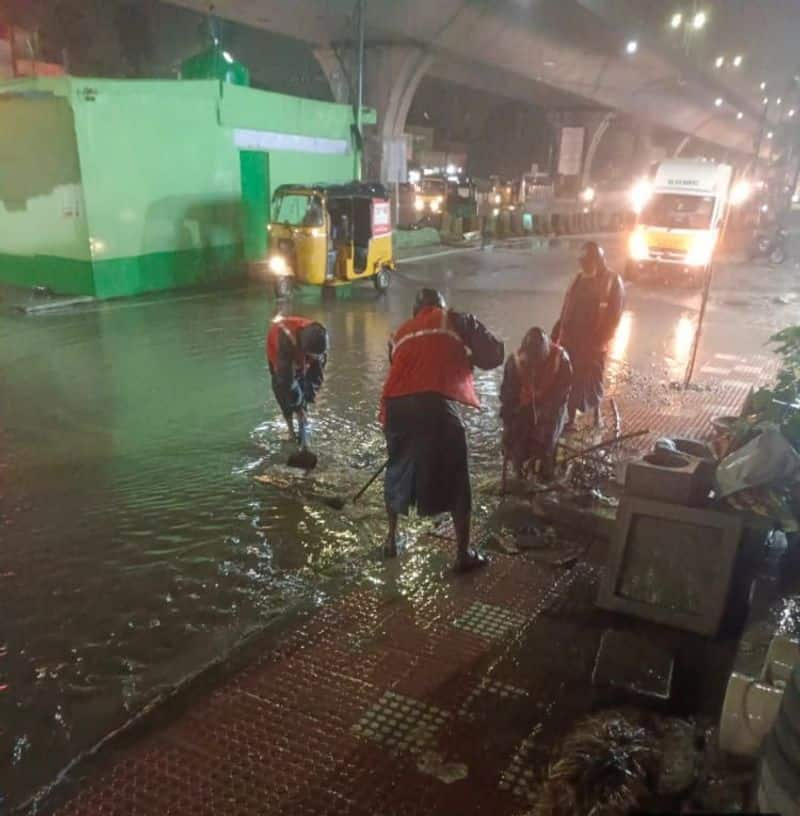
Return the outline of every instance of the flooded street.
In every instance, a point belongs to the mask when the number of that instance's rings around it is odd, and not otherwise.
[[[378,398],[387,367],[387,338],[408,315],[418,286],[441,287],[453,309],[474,312],[514,349],[530,325],[553,326],[576,262],[568,250],[532,251],[519,244],[404,263],[386,298],[377,299],[369,285],[341,292],[324,301],[317,290],[297,295],[292,310],[328,326],[332,348],[325,386],[312,415],[312,446],[320,456],[320,468],[308,479],[286,469],[285,427],[272,396],[265,367],[264,336],[275,305],[262,286],[111,302],[95,307],[27,316],[4,309],[0,314],[0,794],[17,803],[153,696],[227,651],[248,632],[274,621],[302,600],[322,604],[345,583],[384,580],[378,552],[384,533],[380,482],[358,507],[337,513],[314,495],[351,495],[383,462],[383,441],[377,421]],[[778,272],[744,266],[719,269],[698,364],[718,353],[745,354],[754,351],[776,330],[800,319],[793,260]],[[612,351],[611,376],[624,372],[661,381],[680,380],[689,355],[699,295],[696,289],[655,284],[633,287]],[[478,513],[493,501],[479,486],[499,472],[498,370],[477,377],[484,408],[467,416]],[[618,266],[617,247],[611,247],[610,262]]]

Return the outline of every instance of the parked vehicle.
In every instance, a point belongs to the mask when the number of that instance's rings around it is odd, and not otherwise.
[[[391,207],[386,190],[381,184],[354,182],[346,185],[283,185],[276,190],[272,204],[272,221],[269,226],[270,252],[268,267],[277,297],[284,297],[290,294],[294,282],[310,285],[332,287],[371,278],[376,289],[382,292],[388,288],[395,265],[393,254]]]
[[[787,232],[778,225],[771,230],[767,231],[761,231],[756,234],[751,249],[751,259],[766,258],[771,264],[778,265],[783,264],[787,257],[786,245],[787,239]]]

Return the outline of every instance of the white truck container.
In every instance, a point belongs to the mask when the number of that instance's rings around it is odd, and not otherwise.
[[[732,166],[694,159],[670,159],[659,163],[651,180],[637,185],[639,210],[636,225],[629,239],[626,272],[628,277],[635,277],[637,273],[649,268],[662,267],[676,271],[700,272],[711,262],[727,212],[733,171]]]

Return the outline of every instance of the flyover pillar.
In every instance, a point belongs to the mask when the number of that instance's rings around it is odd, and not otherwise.
[[[375,109],[377,113],[377,125],[364,127],[364,178],[387,182],[406,181],[406,147],[404,134],[408,112],[420,82],[429,68],[433,59],[428,50],[418,46],[367,43],[364,64],[364,104]],[[319,49],[315,54],[329,81],[335,100],[342,103],[352,102],[357,81],[357,68],[354,49],[349,47],[345,49]]]

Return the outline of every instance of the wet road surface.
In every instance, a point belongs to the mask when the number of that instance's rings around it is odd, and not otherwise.
[[[151,697],[225,651],[249,631],[276,620],[301,599],[322,604],[346,582],[382,583],[384,572],[378,554],[383,528],[379,486],[361,506],[337,513],[313,497],[320,493],[349,495],[382,463],[382,440],[376,418],[378,396],[386,369],[386,340],[409,312],[418,285],[442,287],[452,307],[476,313],[513,348],[531,325],[552,326],[575,264],[573,250],[532,251],[519,243],[403,265],[387,298],[377,300],[369,287],[351,289],[323,302],[318,291],[300,293],[292,310],[323,322],[331,329],[332,351],[326,386],[313,413],[313,445],[321,455],[321,468],[305,481],[281,466],[289,452],[264,369],[263,340],[274,305],[261,287],[154,297],[38,316],[0,313],[0,616],[0,795],[17,802]],[[766,267],[721,267],[717,272],[699,364],[717,352],[744,354],[757,350],[772,332],[799,319],[797,269],[791,262],[777,272]],[[697,289],[654,282],[634,287],[612,351],[613,368],[663,380],[680,379],[688,357],[699,298]],[[475,483],[495,476],[498,468],[497,371],[477,377],[485,409],[467,416]],[[492,503],[478,488],[478,513]],[[255,474],[268,474],[273,483],[256,483]],[[611,246],[610,261],[617,264],[617,247]]]

